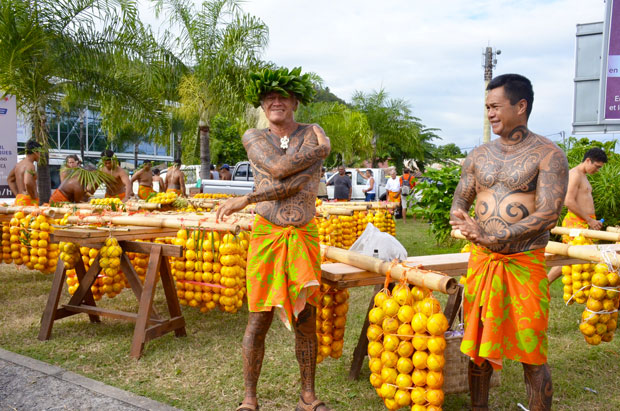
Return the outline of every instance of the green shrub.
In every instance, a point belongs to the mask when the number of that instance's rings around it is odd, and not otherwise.
[[[430,225],[430,230],[435,239],[438,244],[445,244],[452,241],[450,236],[451,228],[449,223],[450,217],[450,211],[455,190],[459,182],[461,166],[449,166],[441,169],[442,170],[428,169],[424,175],[430,180],[423,181],[416,185],[415,192],[421,194],[421,198],[413,209],[413,212],[429,221]]]

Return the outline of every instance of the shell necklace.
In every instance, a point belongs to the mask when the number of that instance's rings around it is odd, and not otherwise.
[[[281,137],[280,140],[280,148],[284,149],[285,151],[288,147],[289,140],[288,136],[284,135],[286,136]]]

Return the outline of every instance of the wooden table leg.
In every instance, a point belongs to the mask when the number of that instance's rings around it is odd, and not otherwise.
[[[138,359],[141,355],[144,347],[147,326],[153,302],[155,288],[157,280],[157,273],[160,268],[162,258],[161,254],[162,250],[161,246],[153,246],[150,256],[145,278],[144,286],[142,290],[139,306],[131,349],[130,356]]]
[[[444,310],[444,314],[448,321],[449,326],[452,327],[457,315],[462,301],[463,293],[463,286],[459,284],[459,290],[455,293],[450,295],[447,302]]]
[[[62,290],[63,283],[65,279],[65,267],[64,263],[60,258],[58,261],[47,303],[42,316],[40,332],[39,331],[38,339],[42,341],[47,340],[50,338],[54,320],[60,297]]]
[[[94,299],[92,295],[91,286],[95,283],[97,276],[101,270],[101,267],[99,261],[99,254],[95,259],[95,260],[86,273],[79,281],[79,286],[78,288],[70,299],[68,305],[77,305],[77,307],[91,298],[94,306]],[[84,269],[82,266],[82,270]]]
[[[132,290],[138,301],[140,301],[142,295],[143,287],[138,275],[135,270],[129,258],[123,249],[121,257],[121,270],[125,275],[125,277],[128,281]],[[150,316],[157,319],[161,318],[153,306]]]
[[[185,323],[182,314],[180,304],[178,299],[174,282],[169,265],[168,261],[165,257],[161,257],[162,261],[160,267],[160,275],[165,294],[169,312],[171,319],[181,318],[183,326],[175,329],[175,336],[180,337],[186,336]]]
[[[75,265],[76,275],[78,279],[78,284],[83,285],[86,272],[83,262],[80,257],[79,261]],[[95,300],[91,290],[91,287],[94,281],[87,287],[87,291],[83,299],[82,303],[86,305],[96,306]],[[88,314],[91,323],[101,323],[100,316],[92,314]]]

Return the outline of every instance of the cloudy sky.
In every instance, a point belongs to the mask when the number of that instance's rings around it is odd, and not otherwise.
[[[384,0],[380,2],[365,0],[246,0],[242,9],[259,17],[270,27],[270,41],[263,58],[287,67],[300,66],[321,76],[332,92],[348,101],[356,90],[369,92],[383,88],[394,98],[404,98],[410,105],[413,112],[427,127],[438,128],[442,140],[435,144],[454,143],[467,150],[479,144],[482,138],[484,92],[482,54],[486,45],[501,50],[493,75],[512,72],[526,75],[534,83],[535,99],[529,125],[534,132],[559,140],[559,132],[571,133],[576,24],[599,22],[604,18],[605,4],[604,0]],[[149,6],[142,5],[144,20],[157,25]],[[614,137],[590,135],[591,138],[608,139]]]

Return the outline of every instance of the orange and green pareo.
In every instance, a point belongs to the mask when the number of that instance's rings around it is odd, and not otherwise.
[[[252,232],[250,237],[246,270],[248,302],[250,312],[261,312],[275,309],[287,328],[291,329],[291,323],[304,308],[306,303],[316,306],[319,301],[321,269],[318,229],[314,219],[302,227],[289,226],[284,227],[273,224],[258,214],[254,220]]]
[[[145,200],[153,193],[155,193],[153,187],[143,185],[139,185],[138,190],[138,197],[143,200]]]
[[[570,228],[574,228],[589,229],[589,226],[587,222],[569,210],[562,221],[562,227]],[[572,238],[567,235],[562,235],[562,241],[565,243],[569,243]],[[596,217],[593,213],[590,217],[596,220]]]
[[[464,293],[463,305],[465,317],[465,331],[460,351],[472,358],[479,366],[486,358],[495,369],[501,369],[504,357],[527,364],[540,365],[547,362],[547,332],[550,296],[543,248],[512,254],[498,254],[478,245],[472,245]]]
[[[14,204],[16,206],[38,206],[39,204],[39,199],[37,198],[32,198],[30,195],[26,194],[17,194],[16,197]]]

